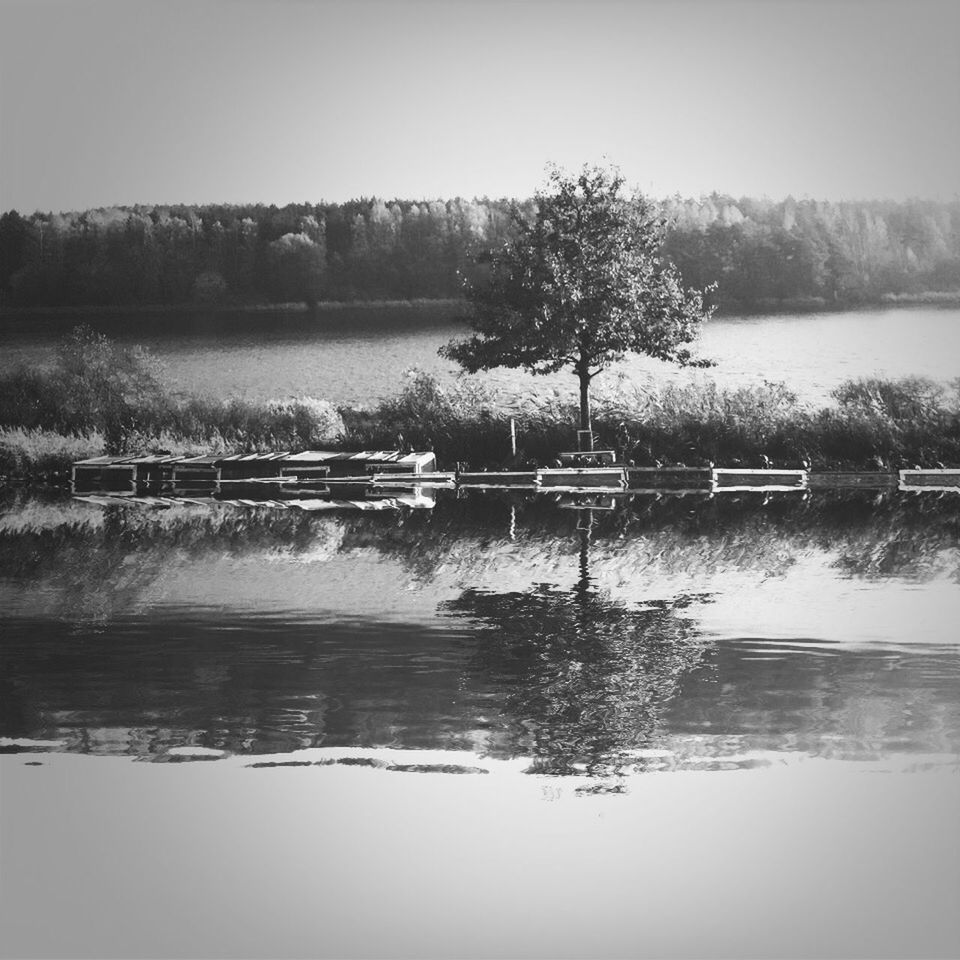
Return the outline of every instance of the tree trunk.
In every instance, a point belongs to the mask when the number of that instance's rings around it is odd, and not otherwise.
[[[580,431],[592,431],[589,392],[591,377],[586,370],[577,370],[580,386]]]

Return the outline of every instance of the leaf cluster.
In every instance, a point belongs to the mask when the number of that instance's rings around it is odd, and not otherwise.
[[[629,353],[639,353],[682,365],[707,366],[709,361],[695,359],[689,347],[712,310],[704,307],[703,292],[684,288],[677,269],[659,255],[668,223],[642,195],[624,196],[624,180],[617,172],[587,167],[575,178],[553,169],[546,189],[535,196],[535,214],[529,219],[514,210],[515,238],[486,256],[486,279],[465,287],[475,335],[442,348],[440,354],[461,364],[469,373],[498,366],[521,367],[538,374],[552,373],[568,367],[587,380]]]

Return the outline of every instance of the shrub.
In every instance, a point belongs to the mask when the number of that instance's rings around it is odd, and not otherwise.
[[[168,402],[161,383],[159,363],[140,347],[124,347],[82,324],[58,345],[54,376],[60,394],[61,408],[58,426],[68,430],[96,428],[104,431],[110,444],[116,442],[125,427],[135,424],[143,410],[160,408]]]
[[[944,387],[929,379],[917,377],[910,377],[897,380],[885,380],[878,378],[869,378],[847,381],[831,393],[841,407],[877,415],[894,421],[939,419],[946,411],[943,403],[946,392]]]
[[[0,426],[34,429],[54,429],[62,418],[63,392],[61,383],[48,372],[36,370],[21,366],[0,378]]]
[[[311,397],[302,397],[283,400],[275,400],[267,402],[264,412],[272,421],[271,427],[274,434],[289,437],[289,446],[305,449],[331,444],[344,434],[345,428],[342,416],[329,401]]]

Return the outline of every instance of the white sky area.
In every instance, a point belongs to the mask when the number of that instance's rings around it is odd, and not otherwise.
[[[531,195],[550,161],[575,170],[585,163],[613,162],[635,186],[656,197],[716,192],[779,199],[953,198],[960,195],[960,2],[956,0],[694,0],[614,2],[607,0],[446,0],[0,0],[0,210],[66,210],[113,204],[162,203],[340,201],[363,196],[409,199]]]

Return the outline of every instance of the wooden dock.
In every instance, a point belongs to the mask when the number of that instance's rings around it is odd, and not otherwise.
[[[673,466],[637,467],[608,462],[610,457],[599,456],[593,465],[584,465],[568,453],[561,458],[562,466],[528,470],[439,472],[433,452],[367,451],[307,451],[298,453],[282,452],[237,455],[98,457],[76,462],[71,475],[74,494],[95,494],[269,499],[283,502],[395,490],[445,488],[537,490],[566,493],[706,494],[849,489],[960,492],[960,469],[945,468],[863,472]]]
[[[74,463],[72,471],[73,492],[95,491],[165,493],[173,490],[211,493],[220,491],[224,484],[262,480],[323,481],[340,480],[368,484],[373,476],[420,476],[424,483],[436,475],[436,458],[432,452],[368,451],[359,452],[308,451],[299,453],[278,452],[236,455],[208,455],[191,457],[162,455],[145,455],[130,457],[96,457]]]

